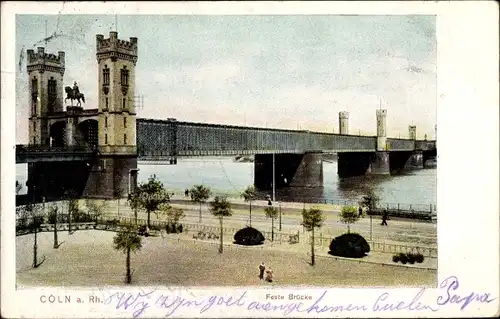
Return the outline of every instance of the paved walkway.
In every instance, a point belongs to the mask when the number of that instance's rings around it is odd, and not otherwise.
[[[328,254],[328,247],[321,247],[315,246],[315,255],[319,258],[329,258],[341,260],[348,260],[354,262],[372,263],[390,266],[416,268],[432,270],[437,270],[437,258],[425,258],[423,263],[408,264],[396,263],[392,262],[392,256],[395,255],[390,253],[376,252],[372,251],[366,256],[362,258],[347,258],[335,256]],[[274,250],[287,252],[304,253],[310,257],[311,251],[311,247],[309,244],[305,243],[292,244],[266,241],[263,245],[255,246],[243,246],[234,244],[229,236],[224,236],[224,249],[245,249],[268,250]],[[185,235],[170,234],[161,237],[170,242],[187,241],[191,241],[195,243],[212,245],[218,247],[220,244],[219,240],[195,240]]]

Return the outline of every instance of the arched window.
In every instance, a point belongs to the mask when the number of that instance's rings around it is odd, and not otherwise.
[[[110,69],[105,64],[103,71],[103,85],[109,85],[110,83]]]
[[[34,77],[31,82],[31,86],[32,102],[32,115],[36,115],[37,111],[36,106],[37,106],[38,92],[38,81],[36,77]]]
[[[129,84],[129,70],[128,70],[125,65],[121,70],[121,85],[124,86],[128,86]]]
[[[48,81],[48,109],[49,113],[54,111],[55,105],[55,103],[57,99],[57,82],[52,76]]]

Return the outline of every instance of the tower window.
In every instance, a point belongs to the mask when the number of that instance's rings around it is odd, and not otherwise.
[[[33,144],[36,144],[36,137],[33,137]]]
[[[122,70],[121,68],[121,85],[126,86],[130,85],[129,84],[128,82],[129,78],[129,70],[126,69],[126,66],[124,66]]]
[[[127,119],[125,116],[123,119],[123,125],[125,129],[127,126]]]
[[[34,123],[33,130],[35,133],[36,131],[36,123]]]
[[[126,109],[126,100],[124,97],[122,101],[123,107],[122,105],[123,109]]]
[[[108,120],[106,116],[105,118],[105,128],[109,127],[108,126]]]
[[[54,110],[55,104],[57,97],[57,82],[52,76],[48,81],[48,110],[49,112],[53,112]]]
[[[104,144],[107,145],[108,143],[108,138],[106,133],[105,136],[105,140]]]
[[[32,114],[35,115],[36,115],[36,108],[38,96],[38,81],[36,77],[35,76],[32,80],[31,85],[32,103]]]
[[[128,144],[127,143],[127,136],[128,135],[124,134],[124,145]]]
[[[105,107],[107,110],[109,106],[109,102],[107,96],[105,99]]]
[[[110,70],[107,66],[106,64],[105,67],[103,70],[103,85],[109,85],[110,83]]]

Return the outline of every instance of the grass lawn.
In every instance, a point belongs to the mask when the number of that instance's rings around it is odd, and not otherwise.
[[[160,237],[143,238],[143,249],[132,255],[133,285],[144,286],[224,286],[269,285],[258,280],[258,265],[263,261],[274,270],[275,280],[272,285],[314,286],[332,287],[361,286],[377,287],[398,286],[419,286],[434,287],[437,282],[437,271],[380,265],[337,260],[326,258],[317,258],[315,267],[309,265],[310,258],[306,254],[294,252],[226,247],[223,254],[219,254],[216,245],[205,244],[201,242],[186,241],[174,242],[165,240]],[[125,263],[125,254],[114,250],[112,244],[113,232],[90,230],[77,232],[69,236],[67,232],[59,233],[59,241],[64,243],[57,249],[53,249],[53,233],[38,233],[39,258],[46,257],[45,261],[38,269],[31,269],[33,255],[33,234],[16,237],[16,254],[17,284],[24,286],[83,286],[124,285]]]

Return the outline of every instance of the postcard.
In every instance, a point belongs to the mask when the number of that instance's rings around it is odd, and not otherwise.
[[[270,317],[453,317],[494,316],[499,314],[498,140],[498,12],[492,2],[153,2],[34,3],[10,2],[2,3],[2,316],[43,318]]]

